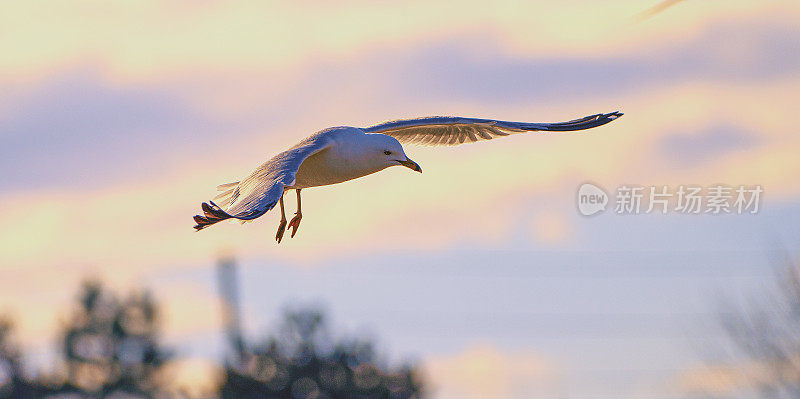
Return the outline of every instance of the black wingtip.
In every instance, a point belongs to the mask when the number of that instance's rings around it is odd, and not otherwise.
[[[201,208],[204,214],[205,215],[194,215],[193,220],[197,223],[193,227],[195,231],[199,231],[209,226],[224,220],[231,218],[231,216],[224,211],[212,201],[202,203]]]
[[[623,113],[619,111],[603,114],[597,114],[588,116],[574,120],[565,122],[546,124],[546,131],[569,131],[584,130],[604,125],[612,121],[617,119],[623,115]]]

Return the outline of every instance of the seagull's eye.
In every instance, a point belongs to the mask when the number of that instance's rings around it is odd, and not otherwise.
[[[390,152],[392,151],[385,150],[383,153],[388,156],[389,155],[393,154]]]

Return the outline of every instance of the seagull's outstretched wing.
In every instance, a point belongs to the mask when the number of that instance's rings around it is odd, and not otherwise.
[[[234,218],[246,221],[259,217],[273,208],[283,195],[284,187],[294,185],[295,175],[303,161],[310,156],[328,148],[333,142],[323,131],[307,138],[290,149],[279,154],[263,164],[246,178],[238,183],[231,183],[219,186],[218,189],[226,191],[216,197],[222,199],[222,206],[227,206],[226,211],[212,201],[202,204],[203,215],[194,216],[196,230],[200,230],[225,219]]]
[[[454,145],[492,139],[496,137],[531,131],[565,131],[582,130],[603,125],[612,121],[623,115],[620,111],[604,114],[597,114],[566,122],[554,123],[530,123],[456,117],[430,117],[388,122],[362,129],[367,133],[379,133],[391,136],[403,143],[426,145]]]

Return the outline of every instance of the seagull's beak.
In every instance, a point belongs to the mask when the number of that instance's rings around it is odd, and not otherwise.
[[[397,161],[399,164],[409,168],[410,169],[417,172],[422,173],[421,167],[415,162],[408,158],[404,161]]]

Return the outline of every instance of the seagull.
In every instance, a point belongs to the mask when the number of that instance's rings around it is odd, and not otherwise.
[[[406,155],[401,143],[436,146],[450,146],[487,140],[504,136],[532,131],[554,132],[584,130],[606,124],[622,116],[621,112],[602,113],[560,123],[529,123],[458,117],[428,117],[387,122],[365,128],[347,127],[333,127],[317,132],[270,159],[241,181],[224,184],[217,187],[221,193],[207,203],[202,203],[203,215],[194,215],[194,230],[198,231],[226,219],[237,219],[244,222],[258,218],[280,204],[281,218],[275,240],[280,243],[286,230],[291,228],[291,237],[295,236],[302,219],[301,202],[301,189],[340,183],[372,174],[392,166],[402,166],[421,173],[421,167]],[[297,211],[291,221],[287,222],[283,199],[285,191],[296,190]]]

